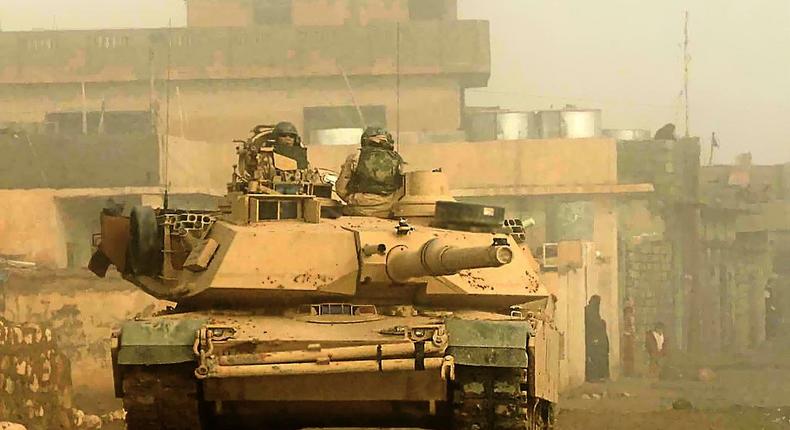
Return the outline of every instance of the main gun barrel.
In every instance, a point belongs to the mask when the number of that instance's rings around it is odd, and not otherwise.
[[[440,276],[456,274],[460,271],[469,269],[498,267],[510,263],[513,257],[513,251],[509,245],[496,243],[487,246],[466,247],[462,248],[443,243],[438,237],[428,241],[415,251],[402,247],[393,248],[387,256],[387,274],[393,282],[406,282],[411,279],[426,276]]]

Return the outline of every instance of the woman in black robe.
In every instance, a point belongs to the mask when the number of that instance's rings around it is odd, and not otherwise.
[[[590,299],[588,304],[585,308],[585,335],[586,355],[585,378],[587,382],[600,382],[609,379],[609,342],[607,334],[606,323],[600,316],[600,306],[601,298],[597,295],[593,295]]]

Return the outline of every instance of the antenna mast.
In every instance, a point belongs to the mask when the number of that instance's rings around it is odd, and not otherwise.
[[[685,10],[684,17],[684,32],[683,55],[684,83],[684,100],[685,122],[685,137],[690,137],[689,124],[689,65],[690,61],[689,46],[689,33],[688,29],[689,19],[689,12]]]
[[[400,40],[401,36],[400,25],[400,20],[396,24],[396,94],[396,135],[395,150],[398,150],[400,139],[400,86],[401,82],[400,69]]]
[[[169,19],[167,37],[167,58],[166,81],[165,89],[166,93],[165,133],[164,140],[164,176],[165,186],[163,202],[164,209],[168,209],[169,197],[169,144],[170,108],[170,90],[171,68],[172,27],[172,20]]]

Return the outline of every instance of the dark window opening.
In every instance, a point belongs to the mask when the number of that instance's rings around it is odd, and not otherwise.
[[[447,10],[446,0],[409,0],[409,12],[411,20],[439,20],[445,17]]]
[[[296,219],[298,215],[297,205],[297,201],[281,201],[280,204],[280,219]]]
[[[259,0],[254,6],[254,22],[259,25],[292,24],[292,0]]]
[[[147,111],[89,111],[84,114],[88,135],[103,134],[108,134],[112,135],[138,133],[153,133],[153,120],[151,112]],[[45,122],[50,131],[63,134],[83,134],[83,112],[71,112],[50,112],[45,115]]]

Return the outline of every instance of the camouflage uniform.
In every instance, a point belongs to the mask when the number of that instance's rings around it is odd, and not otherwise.
[[[336,190],[339,196],[345,200],[348,205],[345,211],[346,215],[389,217],[402,184],[402,169],[404,162],[398,153],[394,151],[394,143],[391,136],[386,130],[376,127],[368,127],[363,134],[361,140],[362,147],[359,152],[348,157],[343,165],[338,179],[336,183]]]

